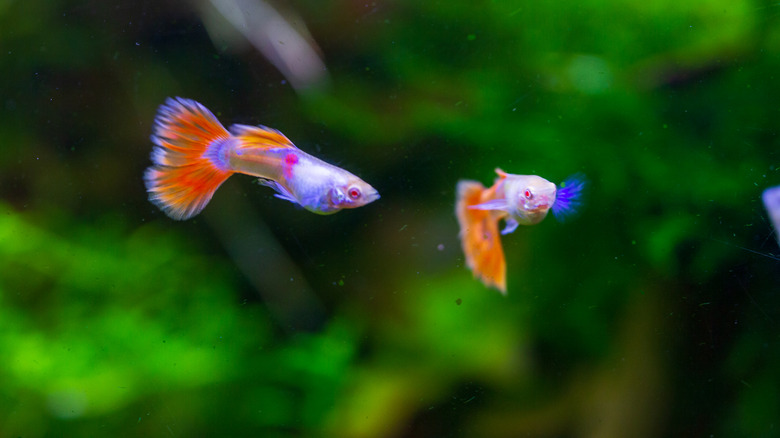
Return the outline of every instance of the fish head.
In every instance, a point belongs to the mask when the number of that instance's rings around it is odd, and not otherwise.
[[[518,221],[523,224],[536,224],[546,217],[547,214],[554,204],[556,199],[556,185],[541,177],[534,175],[512,175],[506,177],[504,189],[507,202],[510,210],[509,213],[517,217]]]
[[[376,189],[355,175],[343,169],[326,163],[313,157],[303,157],[297,165],[296,171],[290,181],[291,190],[298,203],[308,210],[318,214],[327,215],[335,213],[343,209],[356,208],[366,205],[380,198]]]
[[[377,190],[367,183],[354,175],[349,174],[345,177],[333,178],[322,189],[314,202],[303,204],[307,209],[319,214],[332,214],[344,209],[357,208],[368,204],[380,198]]]
[[[335,212],[341,209],[350,208],[357,208],[368,204],[380,198],[377,190],[367,183],[359,178],[353,177],[342,183],[338,183],[331,187],[327,194],[327,206]]]

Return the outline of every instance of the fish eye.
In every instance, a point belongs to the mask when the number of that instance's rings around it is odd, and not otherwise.
[[[524,193],[525,198],[530,200],[531,199],[533,198],[533,193],[529,190],[531,189],[526,189]]]
[[[348,195],[351,199],[356,200],[361,197],[361,192],[357,187],[353,187],[348,190]]]

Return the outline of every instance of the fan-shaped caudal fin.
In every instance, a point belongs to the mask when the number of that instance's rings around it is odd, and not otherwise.
[[[498,221],[502,213],[489,210],[469,209],[470,205],[476,205],[487,201],[485,194],[486,190],[481,183],[474,181],[460,181],[457,186],[456,214],[460,227],[460,238],[467,265],[472,271],[475,277],[479,279],[488,287],[494,287],[506,295],[506,265],[498,228]]]
[[[154,165],[146,170],[144,178],[150,201],[156,205],[170,217],[177,220],[185,220],[199,213],[208,203],[216,190],[233,172],[229,169],[221,149],[231,142],[230,135],[211,112],[200,104],[192,100],[180,98],[168,98],[164,104],[160,106],[155,120],[151,139],[155,146],[151,157]]]

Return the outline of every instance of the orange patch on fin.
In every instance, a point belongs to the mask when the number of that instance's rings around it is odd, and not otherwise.
[[[460,181],[457,186],[456,214],[460,227],[460,238],[467,265],[472,271],[475,277],[479,279],[488,287],[494,287],[506,295],[506,264],[498,227],[498,220],[506,213],[489,210],[470,209],[467,207],[489,201],[494,190],[485,188],[481,183],[474,181]]]
[[[177,220],[185,220],[199,213],[208,203],[217,189],[233,172],[227,169],[225,163],[220,158],[220,150],[230,142],[230,135],[211,112],[200,104],[192,100],[180,98],[169,98],[160,107],[154,122],[152,141],[155,145],[152,154],[154,165],[146,170],[144,178],[150,201],[156,205],[170,217]]]
[[[240,140],[241,147],[252,148],[250,147],[269,148],[295,148],[294,144],[283,134],[279,131],[274,129],[262,126],[254,126],[235,124],[230,127],[230,133]]]

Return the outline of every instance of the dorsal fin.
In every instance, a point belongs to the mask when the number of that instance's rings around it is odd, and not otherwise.
[[[495,171],[497,173],[499,177],[503,179],[507,177],[508,175],[506,172],[499,168],[496,168]]]
[[[238,124],[234,124],[229,129],[230,133],[234,136],[240,139],[243,146],[266,148],[296,148],[292,142],[283,134],[277,130],[263,126],[253,126]]]

